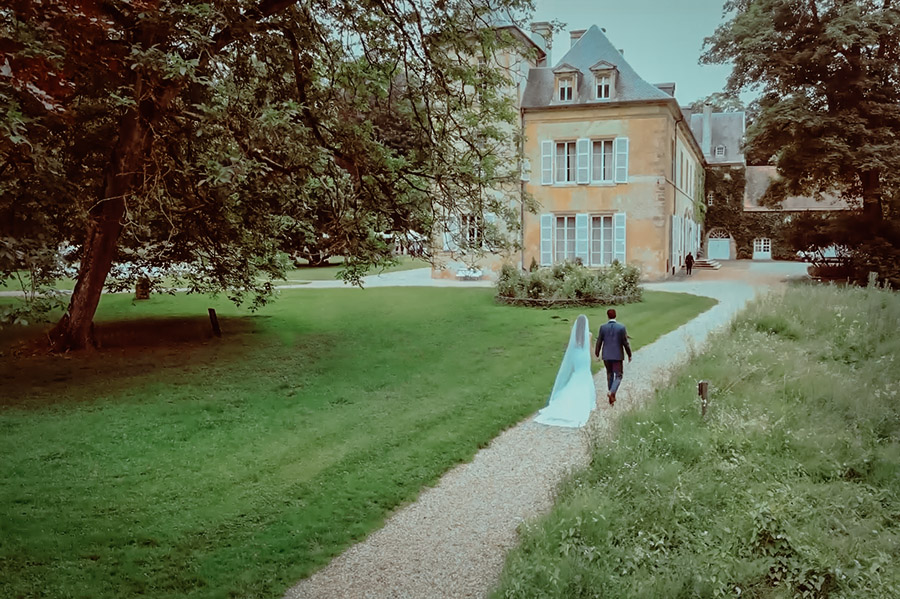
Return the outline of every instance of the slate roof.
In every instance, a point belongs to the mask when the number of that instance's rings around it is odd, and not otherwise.
[[[778,177],[776,166],[747,166],[746,171],[746,180],[743,209],[748,212],[765,212],[778,211],[779,209],[759,205],[760,199],[772,181]],[[780,210],[787,211],[820,211],[847,210],[851,208],[848,202],[831,194],[826,194],[820,202],[813,197],[799,196],[790,196],[782,202]]]
[[[711,145],[709,152],[705,157],[709,165],[743,163],[744,157],[742,147],[745,124],[745,116],[743,112],[717,112],[710,115]],[[703,129],[703,116],[702,112],[690,114],[689,119],[691,130],[702,149]],[[718,145],[725,145],[725,155],[720,157],[715,156],[715,150]],[[687,109],[682,109],[686,117],[688,113]]]
[[[641,78],[626,61],[624,57],[612,44],[599,28],[594,24],[584,34],[559,61],[557,65],[568,64],[579,70],[581,74],[575,101],[562,104],[566,106],[591,105],[606,103],[610,101],[593,99],[593,75],[589,69],[600,61],[605,61],[615,66],[617,70],[614,102],[628,101],[673,100],[671,96]],[[562,105],[552,102],[554,96],[555,76],[551,67],[531,68],[521,103],[522,108],[539,108]]]

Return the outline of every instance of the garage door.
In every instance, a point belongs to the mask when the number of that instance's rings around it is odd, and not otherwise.
[[[710,238],[712,239],[708,239],[707,250],[707,258],[713,260],[726,260],[730,259],[730,239]]]

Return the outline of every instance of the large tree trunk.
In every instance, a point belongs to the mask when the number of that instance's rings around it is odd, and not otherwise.
[[[860,177],[862,185],[863,215],[868,219],[875,221],[879,221],[883,220],[883,212],[881,200],[882,189],[881,189],[879,171],[865,171],[860,173]]]
[[[52,351],[65,351],[94,347],[93,318],[99,303],[105,281],[115,257],[119,236],[122,230],[126,204],[125,199],[132,191],[135,174],[140,172],[151,133],[140,111],[136,107],[124,115],[120,123],[119,138],[113,151],[110,163],[104,178],[104,196],[91,210],[87,234],[77,280],[67,311],[50,333],[50,343]],[[139,79],[136,88],[141,87]]]

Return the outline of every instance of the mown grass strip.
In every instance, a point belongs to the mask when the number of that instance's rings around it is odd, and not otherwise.
[[[897,357],[900,352],[900,296],[883,290],[804,286],[754,304],[728,331],[712,340],[706,353],[694,359],[674,385],[660,392],[651,407],[623,417],[615,442],[596,447],[591,466],[565,483],[552,514],[523,528],[521,547],[511,553],[494,598],[666,598],[695,597],[810,598],[841,597],[894,598],[900,596],[900,451],[900,380]],[[703,378],[712,383],[711,408],[707,420],[701,420],[696,382]]]

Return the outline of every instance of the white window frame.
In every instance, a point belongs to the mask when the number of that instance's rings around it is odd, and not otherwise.
[[[591,174],[590,181],[594,184],[612,184],[615,180],[615,158],[614,137],[607,139],[592,139],[590,147],[590,164]],[[601,147],[600,154],[601,158],[600,169],[600,178],[596,173],[594,157],[597,154],[596,147],[599,143]],[[607,153],[606,148],[607,144],[610,164],[606,164]],[[604,177],[608,171],[609,178]]]
[[[590,251],[589,260],[590,266],[607,266],[613,263],[615,252],[615,237],[614,214],[611,213],[607,214],[590,214]],[[594,246],[595,242],[599,243],[599,251],[595,251]],[[611,235],[608,241],[606,238],[606,231]],[[596,220],[600,220],[599,227],[595,226]],[[597,237],[597,232],[599,232],[599,240]],[[607,240],[608,242],[608,252],[607,249]]]
[[[612,86],[613,82],[612,77],[609,73],[595,74],[595,99],[602,100],[609,100],[612,96]]]
[[[553,228],[553,263],[559,263],[567,261],[574,261],[577,255],[577,219],[575,214],[555,214]],[[559,234],[561,227],[565,234],[561,240]],[[561,241],[563,247],[562,256],[560,254],[559,245]],[[571,239],[569,239],[569,233],[571,230]]]
[[[721,144],[716,146],[715,151],[715,157],[724,157],[726,152],[726,146]]]
[[[577,179],[577,142],[573,140],[554,141],[553,152],[553,179],[555,183],[562,184],[575,184]],[[563,146],[563,152],[566,175],[565,179],[559,179],[560,169],[560,156],[561,158],[560,146]]]
[[[571,76],[558,77],[557,96],[559,102],[572,102],[574,98],[574,88],[575,78]]]
[[[465,240],[467,247],[474,248],[482,247],[484,243],[484,224],[479,215],[473,214],[460,214],[460,230],[461,238]]]

